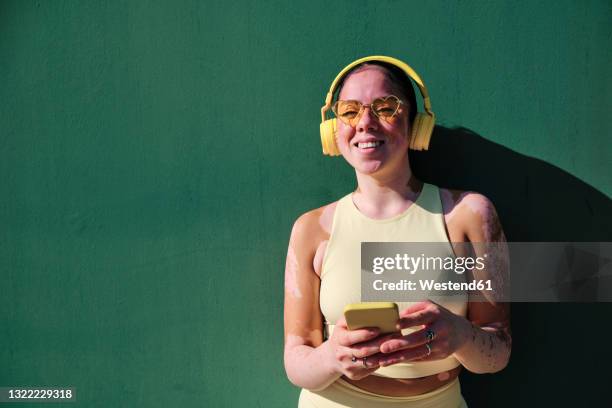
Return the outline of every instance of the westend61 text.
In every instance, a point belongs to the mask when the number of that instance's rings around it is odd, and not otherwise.
[[[427,291],[493,291],[492,285],[490,280],[476,280],[469,282],[454,282],[450,281],[444,282],[438,282],[432,279],[427,280],[419,279],[418,282],[418,289],[416,282],[409,280],[402,280],[395,282],[384,282],[381,280],[375,280],[373,283],[374,290],[381,291],[414,291],[418,290]]]

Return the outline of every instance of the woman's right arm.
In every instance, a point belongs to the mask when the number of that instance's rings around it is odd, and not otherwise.
[[[323,342],[323,320],[319,305],[320,280],[314,269],[314,258],[319,244],[328,239],[328,235],[319,224],[320,211],[315,210],[301,216],[295,223],[292,230],[286,261],[285,278],[284,326],[285,336],[284,363],[288,378],[296,386],[312,390],[320,390],[327,387],[342,375],[355,379],[363,378],[376,370],[379,366],[366,368],[359,362],[355,363],[350,360],[353,355],[358,358],[374,354],[379,351],[378,342],[355,344],[376,338],[378,332],[367,329],[348,331],[343,317],[337,322],[333,335],[329,340]]]

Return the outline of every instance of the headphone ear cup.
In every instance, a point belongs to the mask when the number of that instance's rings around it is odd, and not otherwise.
[[[415,150],[428,150],[429,145],[435,122],[435,116],[424,113],[417,113],[412,125],[412,131],[409,148]]]
[[[337,156],[341,154],[337,146],[335,138],[336,132],[336,118],[326,120],[320,124],[320,133],[323,152],[324,155]]]

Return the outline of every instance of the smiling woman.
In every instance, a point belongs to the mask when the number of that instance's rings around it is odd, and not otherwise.
[[[357,189],[338,200],[303,214],[295,223],[290,237],[285,276],[285,366],[289,380],[302,389],[299,407],[381,407],[391,405],[399,407],[465,407],[457,377],[462,367],[477,373],[497,372],[508,363],[511,346],[508,305],[494,301],[476,303],[467,292],[449,302],[397,302],[400,310],[399,332],[381,336],[376,328],[348,330],[342,312],[344,305],[361,302],[360,273],[360,243],[367,241],[390,242],[445,242],[447,257],[480,256],[484,246],[452,245],[459,242],[498,243],[484,249],[497,251],[496,260],[505,259],[505,239],[494,208],[489,199],[477,193],[447,190],[419,181],[411,172],[407,148],[423,149],[427,147],[434,121],[427,91],[418,75],[403,62],[389,57],[367,57],[346,67],[333,83],[322,111],[321,137],[325,154],[341,155],[355,169]],[[502,277],[507,271],[505,262],[496,262],[479,271],[478,279]],[[424,98],[425,113],[417,113],[414,93],[408,75],[415,80]],[[330,107],[338,119],[325,119],[325,113]],[[463,275],[466,282],[474,280],[469,271]],[[332,104],[333,94],[337,90],[337,100]]]

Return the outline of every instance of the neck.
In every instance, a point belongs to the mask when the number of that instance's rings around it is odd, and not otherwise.
[[[356,172],[358,187],[353,196],[355,204],[361,209],[373,214],[388,214],[401,211],[408,205],[415,201],[422,188],[422,182],[415,177],[410,169],[407,158],[396,170],[379,174],[365,174]]]

